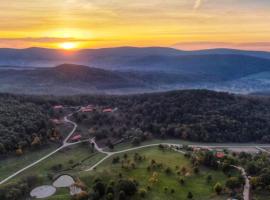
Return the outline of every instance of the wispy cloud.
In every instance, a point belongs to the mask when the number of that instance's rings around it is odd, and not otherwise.
[[[267,41],[263,42],[255,42],[239,43],[221,42],[211,42],[203,41],[201,42],[181,42],[173,45],[171,46],[178,49],[187,50],[199,50],[204,49],[223,48],[231,48],[235,49],[252,50],[257,50],[270,51],[270,42]]]
[[[194,8],[194,10],[198,9],[201,5],[203,1],[204,0],[196,0],[193,8]]]

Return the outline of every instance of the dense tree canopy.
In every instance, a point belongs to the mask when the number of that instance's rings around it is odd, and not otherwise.
[[[142,139],[153,136],[167,138],[171,137],[195,141],[208,142],[248,142],[252,141],[265,142],[270,142],[270,99],[246,96],[242,96],[213,92],[205,90],[189,90],[185,91],[178,91],[162,93],[126,96],[96,97],[97,98],[84,97],[76,98],[81,102],[85,102],[106,106],[117,107],[118,111],[114,113],[109,113],[95,112],[90,115],[80,114],[76,115],[76,120],[92,128],[97,138],[105,138],[109,136],[118,137],[124,137],[135,136]]]
[[[17,150],[16,153],[21,154],[23,148],[37,145],[37,143],[41,143],[45,142],[48,128],[48,121],[47,110],[45,105],[40,105],[36,103],[30,101],[21,96],[17,96],[2,94],[0,97],[0,154],[4,154],[4,153]]]

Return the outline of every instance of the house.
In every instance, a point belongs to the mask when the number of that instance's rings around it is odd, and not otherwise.
[[[72,142],[76,142],[81,140],[82,137],[81,134],[75,134],[71,139]]]
[[[93,109],[94,107],[94,106],[90,104],[85,107],[88,108],[91,109],[89,108]]]
[[[216,152],[216,157],[222,159],[220,158],[224,158],[225,155],[224,152]]]
[[[57,110],[58,109],[63,109],[63,106],[61,105],[55,105],[53,108]]]
[[[85,107],[80,110],[85,113],[86,112],[93,112],[93,109],[91,108]]]
[[[58,119],[51,119],[51,123],[52,121],[55,125],[59,125],[63,123]]]
[[[108,113],[113,112],[113,109],[111,108],[106,108],[108,109],[103,109],[103,113]]]

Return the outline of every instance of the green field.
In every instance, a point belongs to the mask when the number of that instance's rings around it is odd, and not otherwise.
[[[55,176],[62,173],[66,173],[73,174],[82,170],[86,169],[91,166],[103,157],[104,155],[97,153],[91,153],[89,146],[80,144],[78,144],[61,150],[47,159],[38,164],[31,168],[30,168],[14,178],[9,181],[9,183],[16,182],[25,177],[32,175],[37,175],[42,181],[42,183],[49,183],[52,181],[47,176],[50,175]],[[56,170],[54,168],[61,163],[61,168]]]
[[[36,161],[53,151],[59,147],[59,144],[50,143],[50,144],[45,147],[44,148],[30,151],[26,151],[22,156],[11,156],[5,159],[1,160],[0,161],[0,180],[1,180],[9,176],[19,170]],[[63,137],[66,137],[71,130],[72,130],[73,126],[69,124],[63,124],[56,127],[62,133]]]
[[[164,152],[160,151],[157,147],[152,147],[132,152],[128,152],[128,158],[132,159],[135,152],[139,153],[141,155],[145,156],[146,160],[142,161],[141,163],[137,163],[135,169],[123,169],[120,164],[112,164],[113,157],[107,160],[94,171],[89,174],[85,172],[80,174],[81,179],[89,186],[93,185],[93,180],[100,178],[108,182],[112,180],[116,182],[120,173],[126,178],[131,178],[139,181],[139,188],[146,189],[150,184],[152,189],[147,194],[146,199],[156,200],[173,199],[186,199],[188,191],[193,192],[194,199],[207,200],[220,200],[227,199],[226,196],[218,196],[213,192],[213,187],[217,181],[224,185],[227,178],[222,172],[218,171],[210,170],[206,168],[201,168],[199,174],[195,175],[192,171],[190,161],[181,154],[176,152],[167,150]],[[158,182],[153,184],[149,182],[149,179],[153,173],[146,170],[149,163],[153,158],[158,163],[163,163],[164,167],[170,167],[173,172],[169,175],[162,171],[157,171],[158,175]],[[182,167],[184,166],[190,170],[190,176],[181,177],[186,181],[184,185],[179,184],[179,177],[176,173],[176,166]],[[209,183],[206,182],[206,178],[210,173],[214,179]],[[172,194],[163,190],[166,186],[169,190],[174,189],[176,193]],[[141,198],[138,195],[131,198],[136,200]],[[119,154],[120,157],[123,157],[123,154]]]
[[[0,161],[0,180],[1,180],[7,177],[13,173],[19,170],[28,165],[56,149],[58,147],[55,145],[51,145],[50,147],[39,150],[38,150],[31,152],[27,152],[23,155],[19,157],[17,156],[13,156],[9,158],[1,160]]]

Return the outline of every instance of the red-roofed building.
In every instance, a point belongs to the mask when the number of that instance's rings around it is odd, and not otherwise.
[[[89,108],[85,107],[87,108],[82,108],[81,111],[84,112],[93,112],[93,109],[91,108]]]
[[[63,123],[58,119],[51,119],[51,120],[55,125],[59,125]]]
[[[224,152],[217,152],[216,155],[217,158],[224,158],[225,155]]]
[[[61,105],[56,105],[52,108],[57,109],[62,109],[64,107]]]
[[[113,112],[112,111],[114,110],[110,108],[106,108],[108,109],[103,109],[103,113]]]
[[[77,134],[75,135],[71,138],[72,143],[73,142],[75,142],[81,140],[82,136],[79,134]]]

